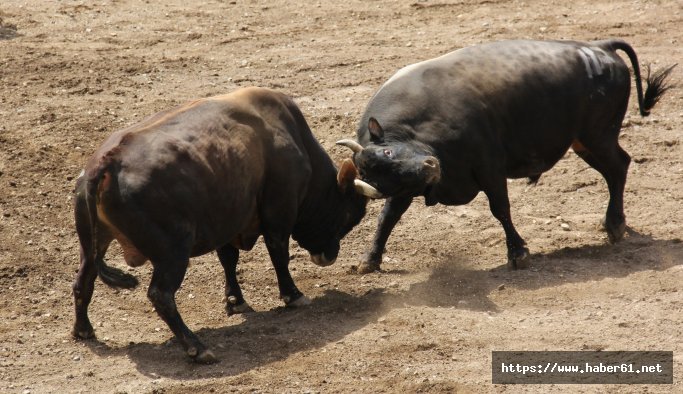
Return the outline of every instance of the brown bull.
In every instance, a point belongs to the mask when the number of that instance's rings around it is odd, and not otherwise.
[[[248,88],[225,95],[197,100],[152,116],[109,137],[90,159],[83,175],[77,181],[75,207],[76,226],[81,246],[81,266],[73,287],[76,317],[73,334],[79,338],[91,338],[95,333],[87,315],[96,276],[112,287],[131,288],[138,284],[135,277],[106,265],[103,259],[109,245],[115,239],[121,244],[127,264],[136,267],[150,260],[154,270],[147,295],[161,318],[165,321],[191,357],[200,362],[213,362],[216,358],[184,323],[176,307],[175,294],[183,280],[190,258],[216,250],[226,276],[227,313],[231,314],[249,310],[236,279],[236,267],[240,249],[249,251],[262,234],[276,272],[281,297],[288,306],[304,305],[310,302],[295,286],[288,269],[290,236],[311,253],[312,262],[322,266],[332,264],[338,255],[340,241],[364,216],[368,196],[375,192],[356,179],[357,172],[351,160],[345,161],[339,172],[312,134],[302,114],[293,101],[284,95],[266,89]]]

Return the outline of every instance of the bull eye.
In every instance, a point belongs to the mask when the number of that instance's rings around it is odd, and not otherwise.
[[[389,149],[384,149],[383,151],[384,155],[391,158],[393,156],[393,152]]]

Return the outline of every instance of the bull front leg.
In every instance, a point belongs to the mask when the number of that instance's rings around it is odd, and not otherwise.
[[[292,278],[288,268],[290,259],[289,252],[289,235],[284,235],[264,234],[264,240],[276,273],[280,293],[280,297],[288,307],[297,307],[311,304],[311,300],[298,290]]]
[[[228,316],[241,313],[253,312],[253,309],[248,305],[244,299],[241,289],[237,280],[236,268],[239,257],[239,250],[233,246],[228,244],[218,249],[217,254],[225,272],[226,280],[225,294],[226,298],[226,312]]]
[[[512,269],[520,269],[527,268],[529,252],[525,242],[517,232],[512,222],[509,199],[507,189],[507,182],[505,178],[495,183],[493,187],[484,190],[489,202],[490,209],[493,215],[501,224],[505,232],[508,260],[508,267]]]
[[[378,219],[378,225],[373,240],[371,249],[366,255],[364,259],[358,267],[358,273],[364,274],[380,270],[380,266],[382,261],[382,256],[388,239],[391,232],[402,216],[406,211],[412,202],[412,197],[392,197],[387,199]]]

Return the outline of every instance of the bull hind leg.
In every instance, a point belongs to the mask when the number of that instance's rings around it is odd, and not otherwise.
[[[97,235],[98,239],[96,243],[98,250],[94,251],[93,234],[89,217],[88,217],[85,199],[80,196],[76,199],[75,214],[76,228],[80,244],[80,267],[72,287],[74,299],[75,315],[75,321],[72,334],[75,338],[84,339],[92,338],[95,336],[93,328],[88,316],[88,308],[91,301],[94,289],[94,283],[97,277],[96,260],[103,259],[106,252],[113,238],[109,232],[103,228],[98,228]]]
[[[111,239],[94,255],[90,253],[90,249],[81,245],[80,258],[80,267],[72,287],[74,297],[75,315],[75,321],[72,333],[74,337],[82,339],[89,339],[95,336],[93,328],[88,316],[88,308],[91,301],[94,290],[94,283],[97,276],[97,272],[95,260],[103,258]]]
[[[592,144],[589,142],[574,143],[572,146],[575,152],[588,164],[599,172],[603,176],[607,183],[610,196],[605,218],[602,224],[608,235],[609,243],[615,243],[622,239],[626,229],[625,215],[623,209],[623,196],[627,175],[628,168],[631,160],[630,156],[619,146],[618,141],[614,140],[610,143],[600,144]]]
[[[237,280],[236,268],[239,257],[239,250],[231,245],[226,245],[217,250],[218,257],[224,269],[226,277],[226,286],[225,290],[226,300],[226,311],[228,316],[241,313],[253,312],[253,309],[248,305],[244,299],[241,289]]]
[[[152,264],[154,268],[150,285],[148,291],[148,296],[159,316],[164,320],[181,344],[189,356],[199,363],[213,363],[217,361],[215,356],[184,323],[177,309],[175,295],[184,278],[189,261],[189,257],[175,258],[171,257],[160,259],[152,259]]]

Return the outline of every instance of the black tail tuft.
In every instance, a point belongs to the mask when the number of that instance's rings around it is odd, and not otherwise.
[[[651,74],[650,65],[647,66],[647,74],[646,81],[647,85],[643,99],[643,104],[641,110],[641,116],[647,116],[650,114],[650,110],[655,106],[665,92],[675,86],[667,82],[667,79],[677,64],[671,66],[661,70],[656,71],[654,74]]]
[[[139,283],[137,278],[120,270],[120,269],[106,265],[103,260],[99,259],[96,263],[97,267],[98,275],[103,282],[109,286],[116,288],[131,289],[136,287]]]

